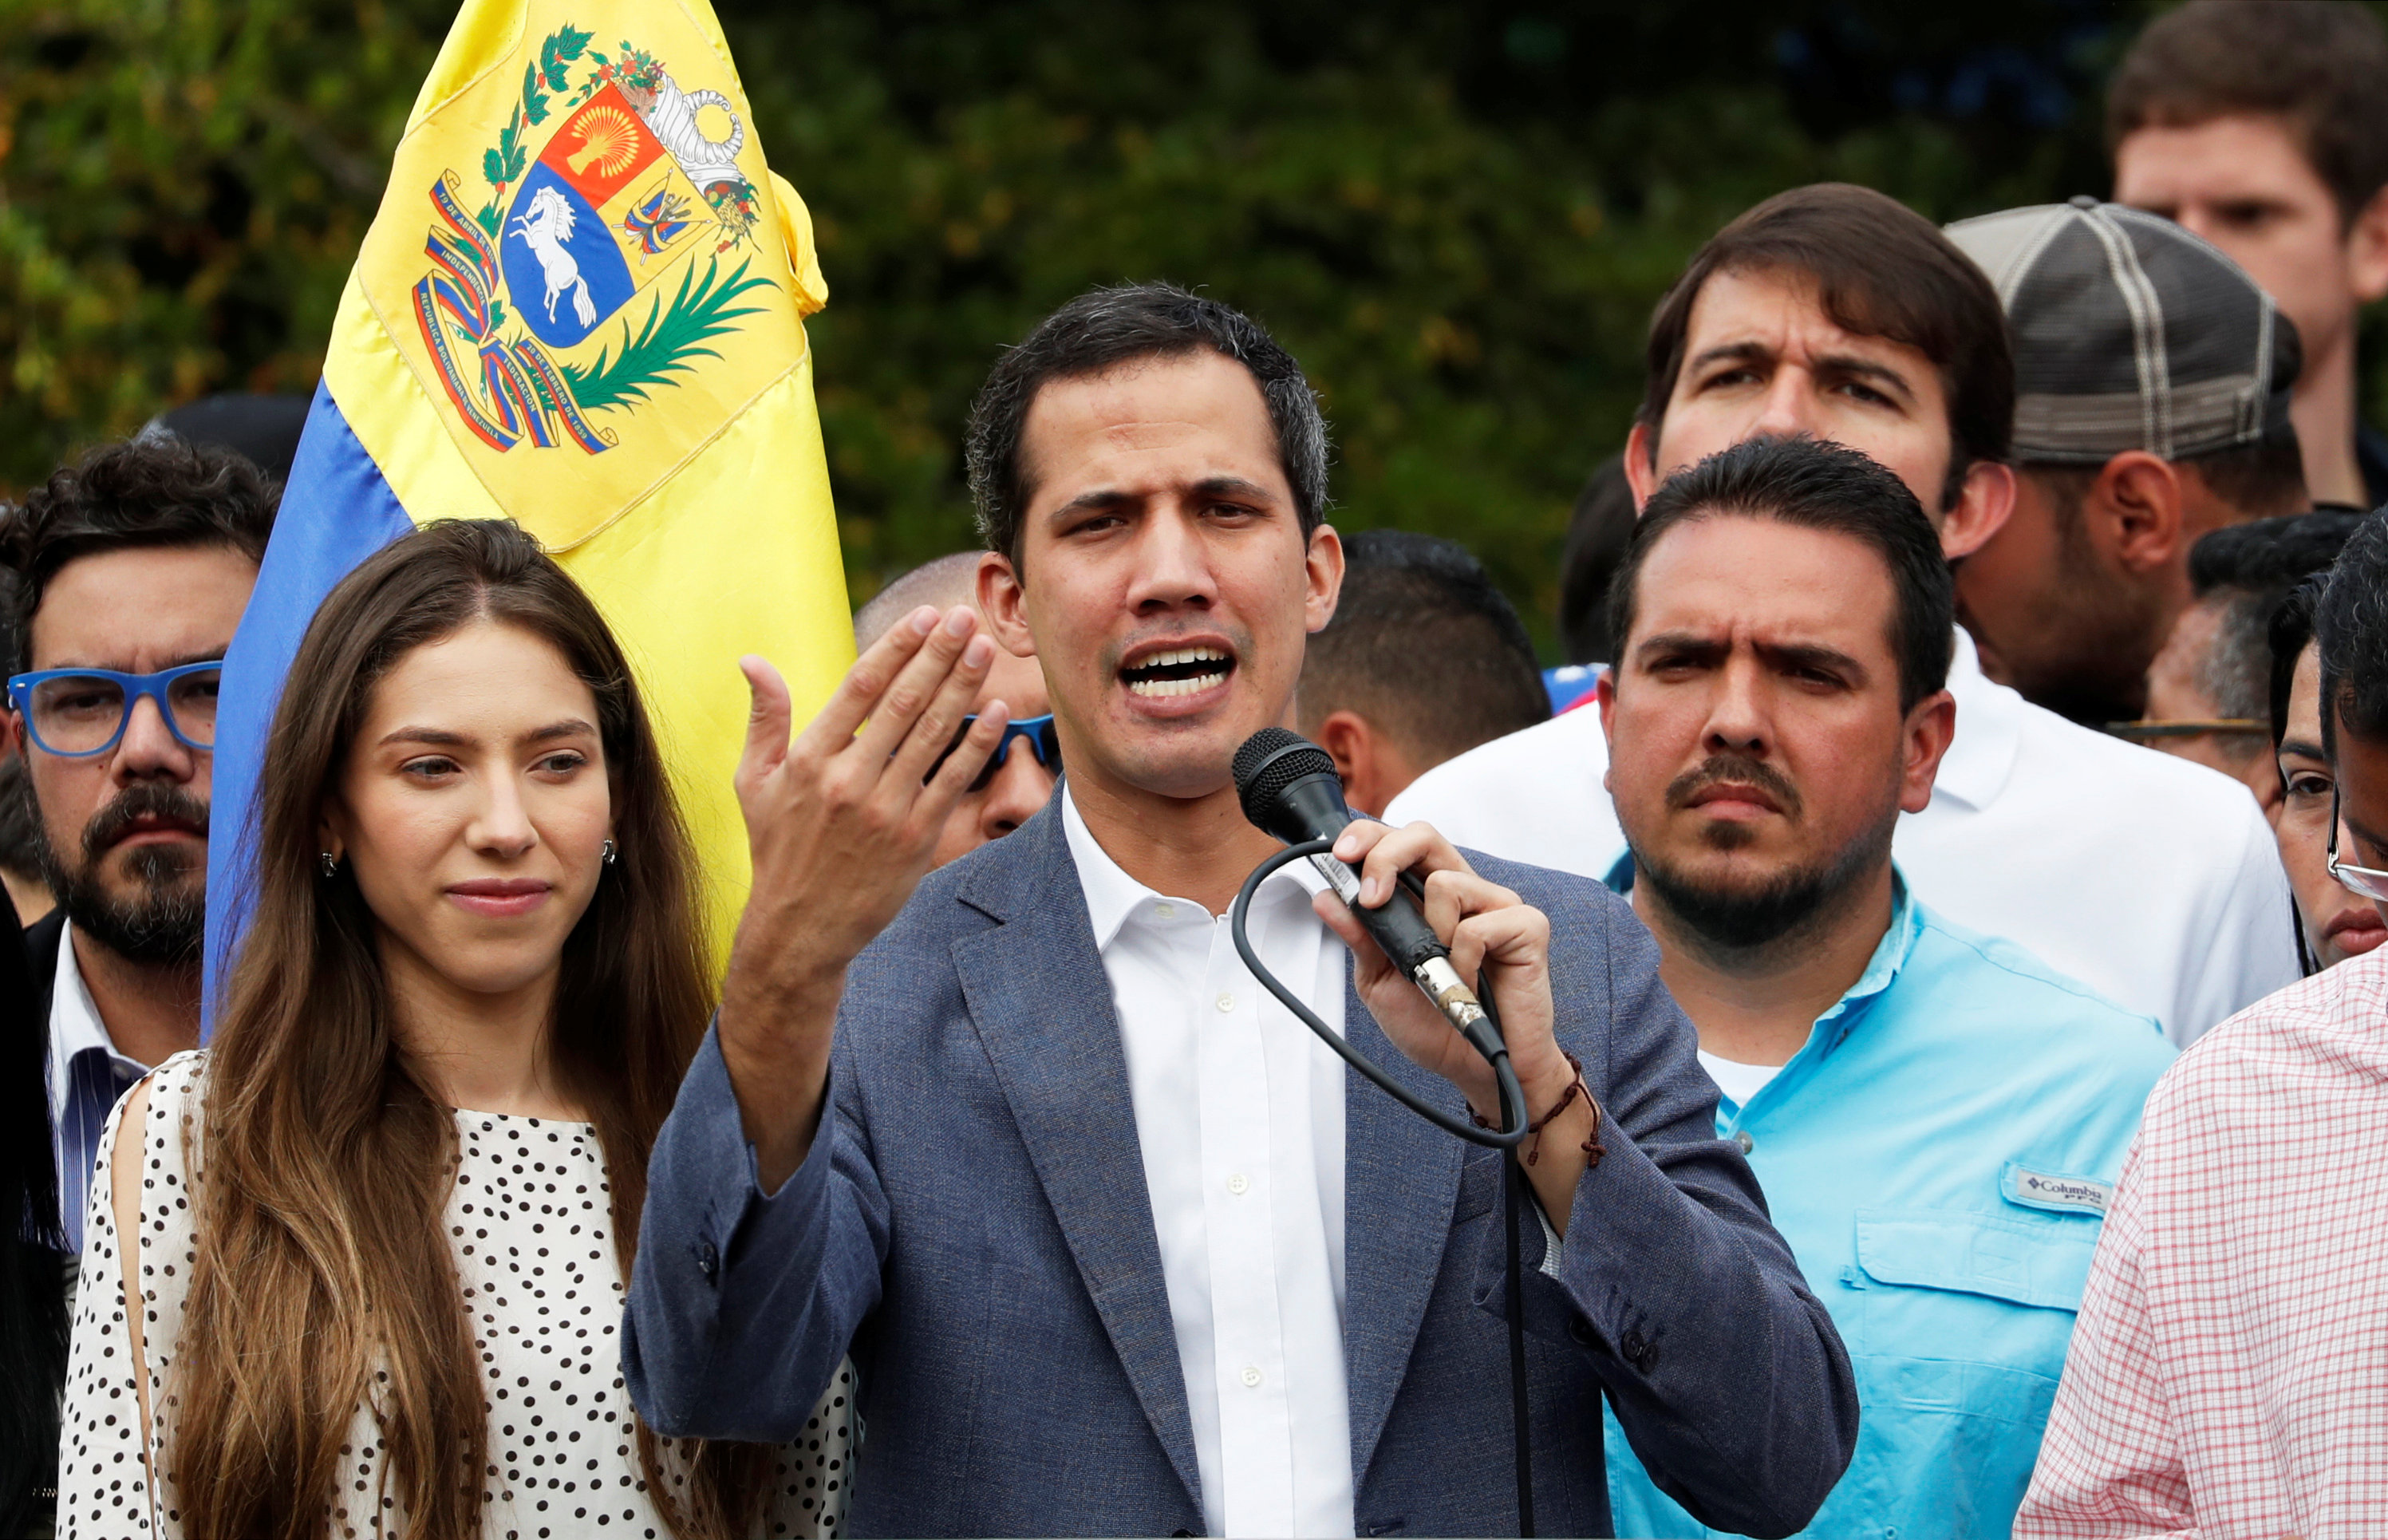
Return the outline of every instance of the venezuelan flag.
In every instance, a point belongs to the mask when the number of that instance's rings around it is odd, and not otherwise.
[[[425,520],[510,516],[540,539],[603,609],[638,669],[707,870],[717,947],[724,947],[748,877],[745,842],[730,783],[748,709],[735,658],[757,652],[782,668],[804,716],[824,700],[854,654],[803,319],[827,299],[806,208],[793,188],[768,170],[723,34],[704,0],[466,0],[407,121],[385,195],[343,296],[324,370],[257,590],[227,657],[215,758],[208,965],[210,1001],[247,914],[239,880],[266,732],[290,662],[320,601],[357,563]]]

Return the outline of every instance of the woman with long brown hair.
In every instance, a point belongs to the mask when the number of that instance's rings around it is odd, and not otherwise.
[[[105,1152],[114,1189],[94,1198],[69,1381],[59,1533],[223,1540],[598,1534],[718,1537],[829,1531],[842,1508],[850,1395],[832,1386],[811,1449],[661,1442],[639,1426],[619,1378],[618,1326],[653,1139],[704,1031],[711,1003],[690,846],[629,666],[591,603],[527,535],[505,522],[432,525],[369,559],[325,600],[298,653],[273,727],[261,783],[252,914],[210,1048],[170,1061],[119,1106]]]

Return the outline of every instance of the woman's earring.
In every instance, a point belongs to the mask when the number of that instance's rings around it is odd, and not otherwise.
[[[601,858],[604,864],[610,866],[616,863],[618,853],[616,842],[610,837],[602,842]]]
[[[332,852],[325,851],[319,853],[319,865],[322,877],[328,880],[336,876],[337,869],[337,859]]]

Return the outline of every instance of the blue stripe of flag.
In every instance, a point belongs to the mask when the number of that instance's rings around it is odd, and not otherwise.
[[[203,1036],[212,1029],[215,1002],[253,904],[245,880],[255,841],[256,792],[266,740],[286,677],[309,625],[323,599],[356,565],[414,528],[376,464],[354,435],[326,388],[318,385],[255,590],[226,657],[219,706],[211,797]]]

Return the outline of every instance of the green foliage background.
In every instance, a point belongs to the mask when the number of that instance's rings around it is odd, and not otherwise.
[[[1337,522],[1446,532],[1475,547],[1547,640],[1568,509],[1588,468],[1620,444],[1640,386],[1640,338],[1651,304],[1692,249],[1733,213],[1781,187],[1833,177],[1880,186],[1937,220],[2105,188],[2098,83],[2151,7],[2131,0],[1947,0],[1946,4],[1341,3],[1310,0],[717,0],[769,158],[812,207],[833,301],[813,323],[822,413],[855,598],[916,562],[971,541],[957,440],[967,401],[994,354],[1055,303],[1094,283],[1159,277],[1199,286],[1261,316],[1306,363],[1338,428]],[[410,104],[454,12],[426,0],[8,0],[0,29],[0,490],[23,487],[79,448],[210,390],[311,390],[335,307]]]

